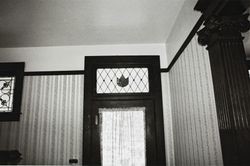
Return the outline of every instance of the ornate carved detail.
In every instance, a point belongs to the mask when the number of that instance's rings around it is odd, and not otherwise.
[[[13,77],[0,77],[0,112],[12,112],[13,110],[13,106],[14,84],[15,78]]]
[[[249,14],[243,14],[245,15],[237,16],[214,16],[212,17],[204,23],[204,28],[197,32],[198,36],[198,40],[199,44],[203,45],[208,45],[211,39],[212,34],[217,33],[221,34],[221,32],[230,32],[231,36],[233,32],[245,32],[249,30],[250,28],[250,22],[248,19]]]
[[[129,78],[125,78],[123,74],[122,75],[120,78],[117,78],[117,85],[121,87],[126,87],[129,83]]]

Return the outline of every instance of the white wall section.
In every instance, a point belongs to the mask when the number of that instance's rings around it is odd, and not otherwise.
[[[143,55],[159,55],[160,59],[161,67],[167,67],[166,48],[165,44],[129,44],[127,45],[104,45],[82,46],[72,46],[50,47],[34,47],[12,48],[0,48],[0,62],[16,62],[21,61],[25,62],[25,71],[49,71],[72,70],[84,70],[84,56],[105,56],[118,55],[116,56],[123,55],[134,55],[138,56]]]
[[[181,10],[175,22],[175,24],[169,36],[168,37],[166,42],[167,46],[167,50],[168,62],[170,63],[181,46],[184,42],[187,37],[196,23],[201,15],[201,13],[193,10],[194,7],[197,2],[197,0],[186,0],[183,5]]]
[[[82,131],[82,126],[78,126],[82,124],[83,98],[83,91],[82,86],[83,80],[82,76],[25,76],[22,113],[21,122],[0,123],[0,150],[17,148],[22,153],[24,158],[21,164],[68,164],[68,159],[74,155],[81,161],[82,139],[81,133]],[[137,44],[133,45],[107,45],[85,46],[42,47],[12,48],[0,48],[0,62],[16,62],[25,61],[25,71],[51,71],[74,70],[84,70],[84,56],[108,56],[112,55],[116,56],[125,55],[131,56],[150,55],[160,55],[161,68],[167,68],[167,63],[166,48],[165,44]],[[162,85],[163,105],[166,153],[166,158],[168,165],[174,163],[174,158],[172,132],[172,126],[170,96],[170,92],[167,73],[162,73]],[[66,142],[67,148],[63,150],[58,147],[59,145],[51,143],[51,137],[47,138],[42,142],[45,128],[41,126],[49,126],[51,130],[46,130],[48,135],[52,134],[52,126],[58,129],[66,125],[61,121],[62,111],[66,111],[67,115],[74,110],[77,115],[77,119],[70,116],[65,117],[65,124],[76,122],[78,129],[67,128],[67,133],[59,130],[56,139],[60,145]],[[74,134],[78,133],[78,143],[73,151],[68,149],[72,148],[68,143],[70,133]],[[61,108],[66,101],[67,108],[72,107],[72,95],[80,96],[78,106],[73,109],[67,109],[65,110]],[[81,79],[77,83],[78,91],[70,90],[74,92],[69,92],[69,88],[73,88],[72,82],[65,81],[65,79],[74,79]],[[50,148],[54,148],[56,159],[45,157],[49,154],[40,151],[51,150]],[[59,153],[63,155],[65,159],[60,162],[58,158]],[[63,88],[56,92],[56,85]],[[24,138],[31,144],[25,145]],[[51,118],[57,118],[52,123]],[[39,150],[42,145],[44,145],[43,150]],[[30,157],[26,155],[33,153]],[[49,107],[44,106],[49,103]],[[55,110],[53,105],[57,107]],[[33,158],[35,157],[37,161]]]
[[[21,118],[19,122],[0,122],[0,150],[19,150],[22,155],[22,159],[20,164],[37,165],[49,165],[53,164],[60,165],[65,165],[69,164],[69,158],[77,158],[80,165],[82,162],[82,145],[83,123],[83,75],[69,75],[67,76],[27,76],[24,80],[24,84],[21,113],[22,112]]]
[[[218,125],[215,102],[213,86],[208,52],[205,48],[198,45],[196,36],[195,36],[184,51],[170,72],[170,78],[171,100],[173,122],[173,126],[175,161],[176,165],[185,165],[189,166],[198,165],[215,165],[219,166],[223,165],[221,148]]]
[[[161,73],[162,94],[163,108],[164,127],[165,141],[166,159],[166,164],[170,166],[175,165],[174,149],[173,136],[172,116],[171,107],[171,99],[170,90],[169,77],[169,73]]]

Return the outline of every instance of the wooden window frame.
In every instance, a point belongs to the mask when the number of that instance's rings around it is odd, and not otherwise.
[[[25,66],[24,62],[19,62],[17,63],[0,63],[0,77],[15,77],[14,91],[13,100],[13,108],[11,112],[0,112],[0,121],[18,121],[20,120],[21,108],[21,102],[23,86],[24,70],[24,66]]]

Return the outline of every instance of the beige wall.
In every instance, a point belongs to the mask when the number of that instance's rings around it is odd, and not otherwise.
[[[211,72],[209,58],[207,50],[199,45],[198,45],[196,36],[195,36],[184,51],[170,72],[169,76],[170,78],[171,100],[173,123],[174,146],[175,158],[175,164],[188,166],[197,165],[223,165],[217,118],[214,94]]]
[[[197,0],[185,0],[185,1],[179,14],[177,18],[170,34],[166,42],[167,44],[167,56],[168,62],[169,64],[189,34],[201,15],[201,13],[193,10],[194,7],[197,2]]]
[[[17,62],[18,61],[25,61],[25,71],[47,71],[70,70],[84,70],[84,56],[106,56],[113,55],[117,56],[122,55],[159,55],[161,60],[161,67],[167,67],[166,51],[166,47],[164,43],[162,44],[146,44],[108,45],[101,45],[79,46],[69,46],[47,47],[32,47],[10,48],[0,48],[0,62],[11,61]]]
[[[167,165],[171,166],[174,165],[174,159],[175,161],[174,153],[173,134],[173,132],[172,127],[173,129],[172,123],[172,119],[171,104],[170,99],[171,101],[170,89],[169,78],[169,74],[167,73],[163,73],[161,74],[162,84],[162,95],[163,105],[164,127],[165,141],[166,157]]]
[[[10,149],[17,148],[24,155],[23,164],[68,164],[68,158],[73,157],[78,158],[81,164],[82,156],[81,152],[82,148],[82,135],[83,87],[83,80],[82,76],[25,76],[24,89],[21,122],[0,123],[0,149]],[[0,61],[5,62],[9,62],[24,61],[26,65],[25,71],[46,71],[69,70],[84,70],[84,56],[97,55],[159,55],[162,68],[167,67],[166,52],[166,48],[165,44],[137,44],[133,45],[113,45],[79,46],[51,47],[10,48],[0,48]],[[173,153],[172,127],[170,99],[168,77],[168,73],[162,73],[162,86],[165,133],[166,153],[167,164],[173,163],[174,158]],[[77,83],[77,91],[74,91],[72,79],[79,79]],[[55,91],[56,85],[67,88],[63,88],[57,92]],[[78,97],[77,103],[72,102],[72,96]],[[62,106],[65,101],[68,109],[63,109]],[[68,84],[64,84],[64,79],[71,80]],[[50,152],[52,149],[55,154],[52,159]],[[72,111],[76,111],[73,116],[69,115]],[[73,110],[73,104],[77,104]],[[39,89],[43,92],[37,93]],[[67,111],[67,116],[63,113]],[[64,145],[63,149],[59,146]],[[48,108],[45,104],[49,104]],[[65,125],[65,123],[72,126]],[[64,128],[66,130],[59,130]],[[74,135],[73,139],[70,138]]]
[[[215,103],[213,86],[209,59],[207,50],[198,45],[197,40],[197,36],[195,36],[181,55],[169,73],[169,77],[171,100],[171,111],[168,115],[172,117],[173,143],[174,150],[172,152],[174,157],[174,161],[173,165],[223,165],[221,149]],[[193,9],[198,0],[186,0],[173,28],[171,33],[166,42],[168,63],[170,63],[198,20],[202,13],[193,10]]]
[[[18,149],[22,155],[22,159],[20,164],[30,164],[28,165],[37,164],[68,164],[68,160],[71,158],[77,158],[81,164],[82,160],[82,148],[83,114],[83,75],[70,75],[66,76],[25,76],[21,111],[22,111],[20,122],[0,122],[0,149],[5,150],[9,149],[11,150]]]

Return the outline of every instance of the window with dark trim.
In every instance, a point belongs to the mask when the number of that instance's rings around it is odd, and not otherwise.
[[[105,94],[124,93],[148,93],[149,91],[148,69],[149,68],[138,67],[134,67],[136,68],[98,68],[96,74],[96,86],[97,94]]]
[[[24,68],[24,63],[20,62],[21,63],[0,63],[0,121],[18,121],[20,117],[21,111],[21,101],[23,84]]]
[[[102,110],[126,110],[130,108],[143,108],[145,115],[146,154],[146,165],[166,165],[165,156],[165,148],[163,122],[162,95],[161,87],[160,64],[159,56],[98,56],[92,57],[85,57],[84,95],[84,118],[83,155],[83,165],[101,165],[102,158],[101,155],[101,128]]]

